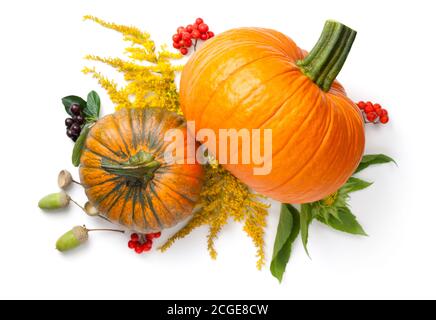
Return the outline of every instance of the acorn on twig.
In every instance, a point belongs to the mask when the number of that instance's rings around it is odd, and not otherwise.
[[[75,248],[86,242],[88,239],[88,231],[85,227],[79,226],[74,227],[74,228],[67,232],[58,239],[56,243],[56,249],[60,251],[60,252],[64,252]]]
[[[58,209],[67,207],[70,202],[71,198],[63,191],[59,192],[50,194],[44,197],[39,201],[38,205],[41,209],[50,210]]]
[[[81,206],[78,202],[72,199],[65,191],[60,191],[62,192],[54,193],[50,194],[44,197],[39,201],[38,205],[41,209],[48,210],[53,210],[67,207],[68,206],[70,202],[72,202],[81,209],[86,212],[85,208]]]
[[[110,229],[88,229],[84,226],[76,226],[64,234],[57,240],[56,245],[56,249],[61,252],[65,252],[76,248],[87,241],[89,237],[89,232],[100,231],[104,231],[124,233],[124,230]]]

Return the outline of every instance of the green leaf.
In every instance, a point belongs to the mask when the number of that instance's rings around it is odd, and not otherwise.
[[[346,193],[350,193],[365,189],[373,184],[372,182],[368,182],[354,177],[350,177],[346,184],[340,189]]]
[[[338,210],[338,218],[331,216],[327,219],[322,216],[318,216],[317,219],[321,222],[337,230],[347,233],[357,235],[361,235],[368,236],[364,230],[357,220],[348,207],[339,207]]]
[[[288,262],[292,251],[292,245],[299,233],[300,229],[300,218],[298,210],[290,204],[282,204],[279,223],[278,226],[275,240],[273,256],[270,267],[271,274],[281,282]]]
[[[94,123],[90,123],[92,124],[86,124],[82,129],[81,133],[74,146],[72,156],[72,162],[75,167],[78,167],[80,164],[80,160],[82,153],[83,148],[85,144],[87,136],[90,130],[90,129]]]
[[[87,104],[85,100],[84,101],[81,97],[70,95],[72,96],[69,96],[62,98],[62,102],[65,108],[65,110],[70,116],[74,116],[73,115],[70,110],[70,106],[73,104],[77,104],[80,105],[81,109],[83,110],[86,108]]]
[[[358,167],[354,173],[354,174],[359,172],[363,170],[372,165],[392,162],[396,164],[396,163],[393,159],[388,156],[381,154],[376,154],[372,155],[364,155]]]
[[[83,110],[85,115],[87,119],[87,121],[94,121],[98,120],[100,112],[100,107],[101,103],[99,95],[94,91],[92,91],[88,94],[86,106]]]
[[[304,248],[310,259],[310,257],[307,246],[309,233],[309,227],[313,219],[313,216],[310,204],[301,204],[300,222],[301,236]]]

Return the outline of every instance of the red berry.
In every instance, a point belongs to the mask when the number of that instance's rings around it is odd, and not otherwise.
[[[152,248],[152,241],[148,241],[146,242],[142,245],[143,251],[145,251],[146,252],[151,250]]]
[[[380,122],[383,124],[385,124],[389,122],[389,117],[386,115],[380,117]]]
[[[144,253],[142,252],[144,251],[142,245],[139,245],[135,247],[135,252],[138,254]]]
[[[199,24],[195,23],[192,25],[193,29],[193,30],[197,30],[198,29],[198,25]]]
[[[179,42],[182,38],[180,34],[174,34],[172,38],[173,42]]]
[[[385,109],[381,109],[381,116],[388,116],[388,111]]]
[[[367,120],[370,122],[374,122],[377,118],[377,114],[375,112],[371,112],[367,114]]]
[[[135,242],[139,241],[139,235],[137,233],[133,233],[132,235],[131,233],[131,240],[133,241],[137,241]]]
[[[177,29],[177,33],[180,34],[185,31],[185,28],[181,26],[182,27],[178,27]]]
[[[201,35],[200,31],[196,30],[193,30],[191,34],[192,36],[192,38],[197,39],[199,39]]]
[[[204,22],[202,18],[197,18],[195,22],[195,24],[199,25],[203,23]]]
[[[215,36],[214,32],[210,31],[208,31],[207,34],[209,39]]]
[[[182,39],[185,40],[190,40],[192,36],[191,37],[191,33],[190,33],[186,31],[182,33]]]
[[[377,108],[379,109],[375,109],[375,111],[378,116],[382,116],[383,114],[383,109]]]
[[[180,52],[182,55],[186,55],[188,53],[188,49],[184,47],[182,47],[181,49],[180,47]]]
[[[374,109],[372,105],[368,105],[368,103],[364,109],[364,112],[368,114],[369,113],[373,112],[374,110]]]
[[[202,33],[206,33],[209,29],[208,25],[203,23],[201,23],[200,25],[199,23],[198,30]]]
[[[154,237],[154,234],[152,233],[148,234],[146,234],[146,237],[147,241],[151,241]]]
[[[192,40],[190,39],[184,39],[183,42],[184,42],[184,46],[187,48],[191,47],[192,45]]]
[[[207,33],[202,33],[200,37],[201,40],[205,41],[209,38],[208,37]]]
[[[190,39],[184,39],[179,42],[179,44],[182,46],[180,47],[184,47],[189,48],[192,44],[192,40]]]
[[[187,32],[191,33],[193,30],[193,25],[189,24],[191,25],[187,25],[185,29]]]
[[[128,242],[128,246],[130,249],[134,249],[137,245],[137,242],[131,240],[131,241]]]
[[[359,109],[363,110],[366,106],[366,103],[362,101],[361,101],[357,104],[359,108]]]
[[[372,102],[369,101],[365,103],[367,104],[365,105],[369,106],[373,107],[373,106]]]
[[[180,49],[182,46],[180,42],[173,42],[173,47],[176,49]]]
[[[146,241],[148,242],[145,242],[142,246],[142,250],[143,252],[147,252],[150,251],[153,246],[153,243]]]
[[[157,232],[153,234],[153,237],[156,238],[160,238],[161,236],[161,232]]]
[[[380,104],[374,104],[374,106],[373,106],[375,110],[381,109],[382,108]]]

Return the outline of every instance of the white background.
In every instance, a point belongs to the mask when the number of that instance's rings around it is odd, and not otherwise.
[[[0,68],[1,112],[0,137],[2,146],[1,165],[0,298],[131,298],[135,299],[208,298],[246,299],[359,298],[436,298],[436,277],[435,142],[435,35],[436,25],[434,1],[272,1],[70,1],[15,1],[0,1]],[[197,16],[202,16],[215,32],[241,26],[258,26],[274,28],[289,35],[303,48],[310,49],[317,39],[326,19],[334,18],[358,30],[358,37],[339,79],[354,100],[368,99],[382,103],[390,111],[391,121],[388,126],[367,126],[367,153],[385,153],[395,158],[399,164],[374,167],[362,173],[362,177],[376,182],[371,188],[353,195],[351,207],[370,236],[362,238],[345,235],[315,223],[311,228],[309,244],[312,260],[307,258],[300,243],[296,245],[283,283],[279,285],[266,268],[260,272],[255,267],[255,249],[240,225],[232,223],[224,229],[217,243],[219,254],[217,262],[209,258],[205,243],[206,229],[200,229],[165,253],[138,256],[126,248],[127,237],[116,234],[93,234],[88,244],[70,254],[62,255],[54,249],[55,239],[74,225],[85,223],[88,227],[107,226],[102,222],[91,220],[74,207],[63,213],[43,213],[36,206],[41,195],[57,191],[56,178],[59,169],[67,168],[76,173],[70,164],[71,145],[64,133],[64,112],[59,98],[71,94],[86,95],[89,90],[97,88],[103,97],[104,113],[111,113],[113,106],[95,81],[79,72],[86,63],[82,58],[87,53],[120,56],[124,44],[118,34],[81,20],[84,14],[93,14],[110,21],[136,25],[148,31],[159,42],[170,42],[175,28],[192,22]],[[273,203],[266,236],[267,253],[270,258],[278,217],[278,205]],[[86,200],[80,190],[73,190],[73,196],[80,201]]]

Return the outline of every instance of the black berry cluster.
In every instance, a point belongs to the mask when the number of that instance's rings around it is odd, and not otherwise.
[[[70,111],[72,115],[73,116],[65,119],[65,124],[67,128],[66,135],[70,138],[75,142],[78,138],[80,135],[83,126],[85,122],[85,118],[82,112],[81,108],[79,104],[72,104],[70,107]]]

